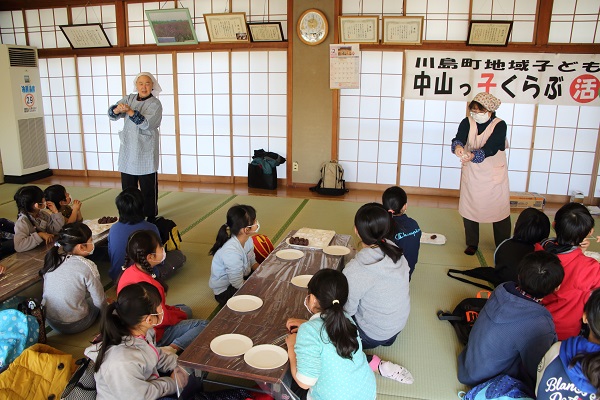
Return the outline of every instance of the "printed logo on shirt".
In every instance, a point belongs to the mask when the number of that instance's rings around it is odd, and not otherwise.
[[[395,237],[396,240],[399,240],[409,236],[414,236],[420,232],[421,232],[420,228],[418,228],[410,232],[399,232]]]
[[[551,400],[579,400],[583,399],[596,400],[596,395],[583,392],[577,388],[575,384],[571,383],[563,382],[562,377],[550,377],[545,383],[545,387],[544,391],[547,393],[551,393],[548,398]],[[570,392],[571,393],[563,394],[566,392]]]

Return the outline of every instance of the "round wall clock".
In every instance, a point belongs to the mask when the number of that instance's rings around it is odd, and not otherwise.
[[[323,42],[326,38],[328,34],[328,24],[325,15],[320,11],[316,9],[308,9],[300,17],[297,24],[297,34],[300,40],[306,44],[311,45],[317,45]]]

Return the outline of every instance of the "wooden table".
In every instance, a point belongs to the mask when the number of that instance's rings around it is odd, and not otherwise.
[[[261,344],[269,344],[287,333],[285,325],[288,318],[295,317],[309,319],[309,315],[303,304],[308,289],[294,286],[289,282],[295,275],[314,274],[320,269],[329,268],[338,269],[342,268],[348,256],[331,256],[318,249],[303,249],[305,256],[297,260],[283,260],[276,257],[275,252],[290,247],[284,239],[250,277],[235,295],[252,295],[260,297],[264,302],[263,306],[257,310],[246,313],[236,312],[224,306],[203,331],[183,353],[179,358],[179,365],[201,371],[255,381],[264,390],[268,392],[276,399],[290,399],[295,397],[289,389],[292,380],[288,363],[276,369],[263,370],[254,368],[245,363],[243,356],[233,357],[225,357],[217,355],[210,350],[210,343],[215,337],[229,333],[242,334],[252,339],[255,346]],[[336,234],[332,240],[331,245],[348,246],[351,236]],[[286,238],[291,237],[296,231],[291,231]]]
[[[54,244],[46,244],[44,243],[31,250],[25,252],[15,253],[1,260],[0,264],[6,267],[6,271],[0,277],[0,302],[9,298],[40,281],[42,278],[39,274],[39,270],[43,267],[45,254]],[[108,231],[97,235],[93,236],[93,241],[95,245],[105,242],[108,237]]]

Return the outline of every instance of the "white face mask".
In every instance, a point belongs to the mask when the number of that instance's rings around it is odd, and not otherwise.
[[[150,314],[148,315],[156,315],[157,317],[160,316],[159,321],[158,323],[154,324],[152,324],[152,326],[156,326],[161,325],[164,319],[164,310],[163,312]]]
[[[314,314],[312,310],[309,308],[308,303],[308,299],[310,295],[307,295],[304,300],[304,305],[311,315]]]
[[[164,248],[163,249],[162,256],[161,260],[156,264],[160,264],[164,262],[166,258],[166,252]],[[155,255],[157,254],[155,253],[154,253]]]
[[[92,247],[92,250],[88,252],[88,256],[93,254],[95,249],[95,244],[93,243],[91,243]]]
[[[260,224],[257,220],[256,223],[252,225],[248,226],[247,227],[251,229],[256,225],[256,227],[257,227],[255,231],[251,231],[250,233],[255,234],[253,233],[258,233],[258,232],[260,228]]]
[[[474,119],[476,123],[481,124],[486,122],[491,118],[487,115],[489,114],[486,112],[479,113],[471,112],[470,114],[473,119]]]

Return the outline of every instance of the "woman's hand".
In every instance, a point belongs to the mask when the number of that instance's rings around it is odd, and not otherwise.
[[[461,158],[461,163],[464,164],[465,164],[472,161],[474,158],[474,154],[471,152],[463,152],[463,156]]]
[[[51,243],[54,239],[54,236],[51,234],[44,232],[38,232],[38,234],[47,244]]]
[[[288,331],[289,332],[293,334],[297,332],[300,325],[306,322],[306,320],[297,318],[289,318],[286,323],[286,327]]]
[[[455,149],[454,153],[457,157],[462,158],[464,154],[464,150],[463,146],[457,145],[455,148]]]

